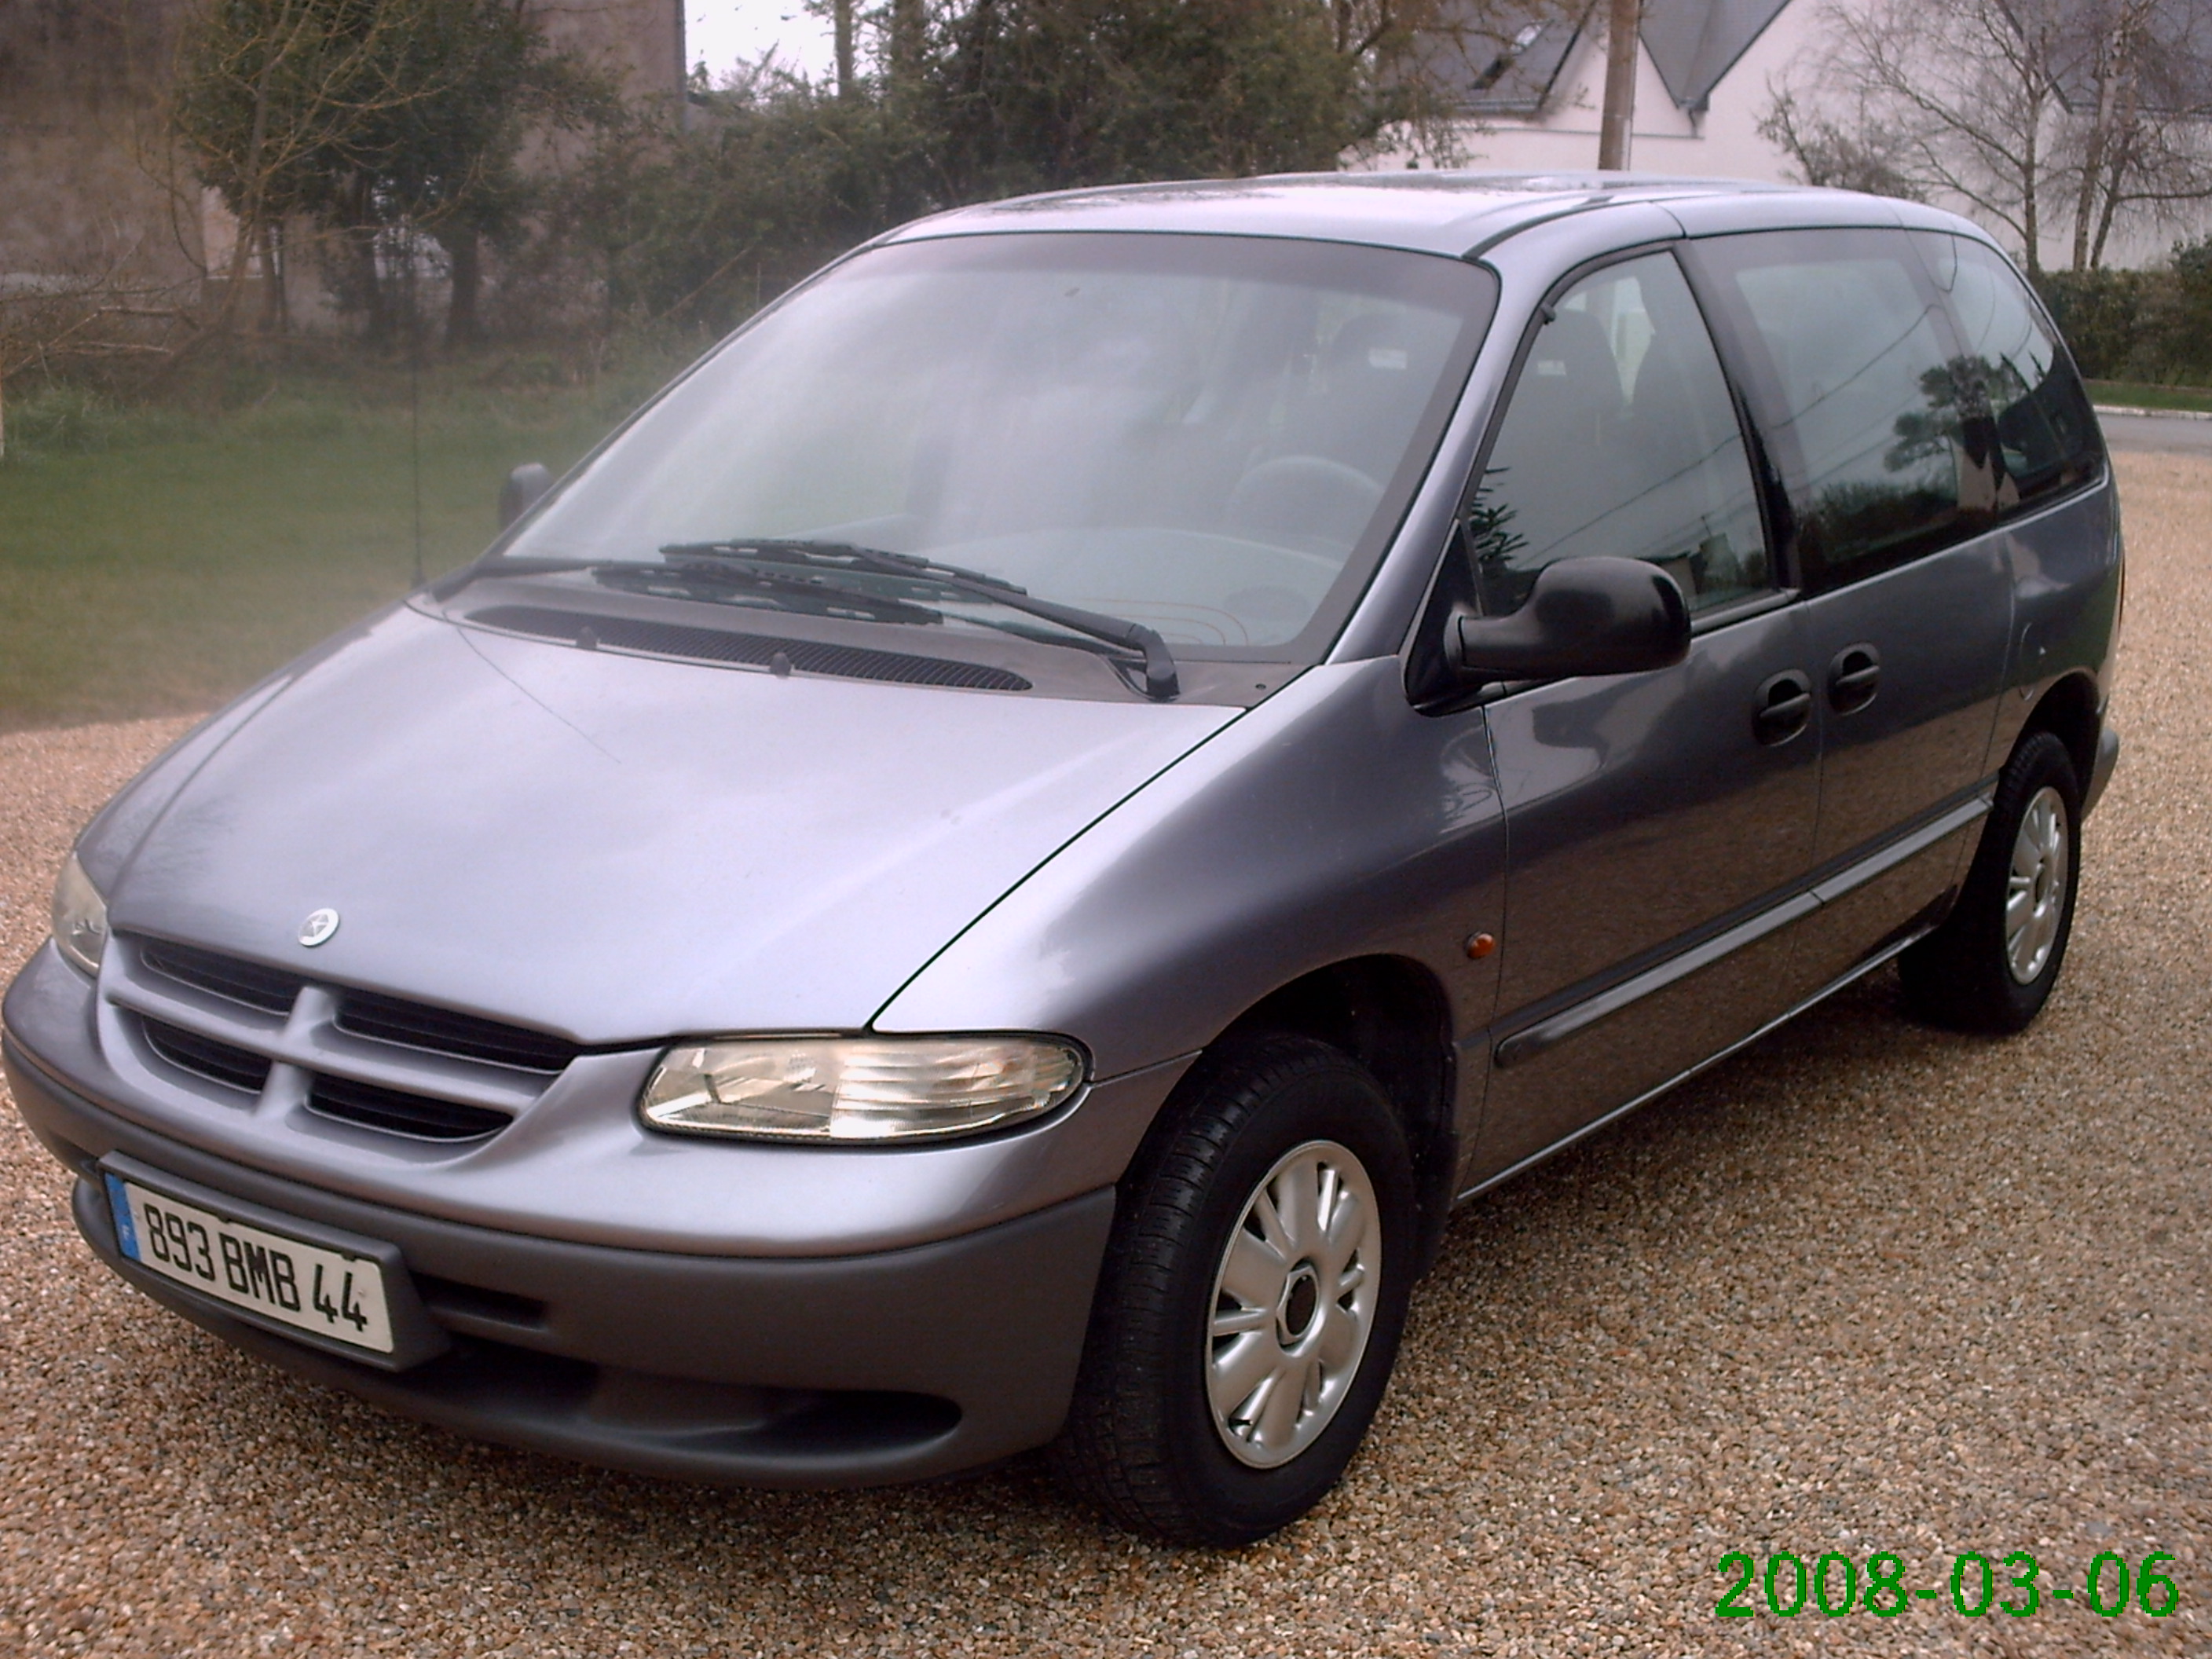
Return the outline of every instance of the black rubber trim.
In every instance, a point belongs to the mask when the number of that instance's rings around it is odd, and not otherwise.
[[[1623,1103],[1601,1114],[1549,1145],[1483,1178],[1458,1194],[1455,1204],[1463,1203],[1510,1180],[1731,1057],[1901,954],[1926,935],[1934,924],[1929,917],[1939,913],[1948,896],[1923,916],[1915,918],[1852,967],[1790,1009],[1719,1050]]]
[[[2091,775],[2085,782],[2078,817],[2085,821],[2102,797],[2120,758],[2123,744],[2119,733],[2108,722],[2101,726]]]

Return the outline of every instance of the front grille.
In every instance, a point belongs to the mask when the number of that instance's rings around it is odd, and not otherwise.
[[[337,1024],[340,1030],[356,1036],[534,1072],[555,1073],[564,1070],[580,1051],[576,1045],[562,1039],[484,1018],[365,992],[345,991]]]
[[[793,670],[823,675],[926,685],[1012,691],[1029,691],[1033,683],[1012,671],[989,665],[855,647],[526,605],[496,605],[470,613],[468,620],[509,631],[578,644],[587,633],[596,646],[688,659],[769,666],[781,655]]]
[[[110,1000],[149,1063],[258,1097],[276,1084],[280,1106],[301,1106],[325,1118],[431,1142],[463,1144],[498,1133],[537,1100],[584,1050],[563,1037],[386,994],[336,986],[195,946],[125,934],[111,954]]]
[[[165,941],[147,940],[140,946],[140,958],[148,968],[169,980],[228,1000],[279,1015],[289,1013],[304,981],[295,975],[189,946]]]
[[[494,1134],[511,1122],[506,1113],[436,1099],[332,1076],[318,1075],[313,1083],[307,1103],[310,1110],[327,1118],[419,1139],[443,1141],[474,1139]]]
[[[149,1047],[168,1064],[227,1086],[258,1095],[266,1084],[271,1062],[258,1054],[154,1019],[142,1017],[142,1027]]]

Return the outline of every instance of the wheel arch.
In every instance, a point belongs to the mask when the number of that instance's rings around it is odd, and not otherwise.
[[[1456,1081],[1449,1002],[1443,985],[1431,968],[1405,956],[1374,955],[1346,959],[1310,970],[1272,992],[1244,1011],[1206,1046],[1213,1049],[1243,1035],[1281,1034],[1307,1036],[1347,1052],[1372,1072],[1399,1113],[1413,1159],[1419,1201],[1420,1270],[1432,1260],[1451,1206],[1459,1152],[1454,1109]]]
[[[2086,793],[2091,787],[2102,723],[2095,684],[2087,672],[2073,672],[2062,677],[2041,695],[2014,739],[2013,750],[2036,732],[2050,732],[2064,744],[2074,767],[2078,788]]]

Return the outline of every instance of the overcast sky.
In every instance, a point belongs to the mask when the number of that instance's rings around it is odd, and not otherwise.
[[[828,22],[808,14],[798,0],[686,0],[686,52],[689,64],[705,63],[711,75],[719,80],[740,59],[755,59],[772,47],[791,66],[820,76],[831,69],[832,55]]]

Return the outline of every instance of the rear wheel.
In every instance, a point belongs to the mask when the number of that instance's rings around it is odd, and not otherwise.
[[[1398,1117],[1373,1076],[1342,1052],[1306,1037],[1272,1036],[1243,1042],[1200,1060],[1167,1124],[1128,1182],[1100,1286],[1075,1401],[1057,1456],[1071,1481],[1123,1524],[1181,1543],[1234,1546],[1260,1538],[1303,1515],[1336,1483],[1382,1397],[1402,1326],[1413,1261],[1414,1198],[1409,1156]]]
[[[2059,975],[2069,937],[2079,877],[2079,784],[2069,751],[2055,735],[2043,731],[2025,738],[2005,768],[1982,839],[1958,902],[1946,923],[1905,953],[1900,963],[1907,1000],[1914,1012],[1935,1023],[1962,1029],[2008,1034],[2023,1029],[2040,1011]]]

